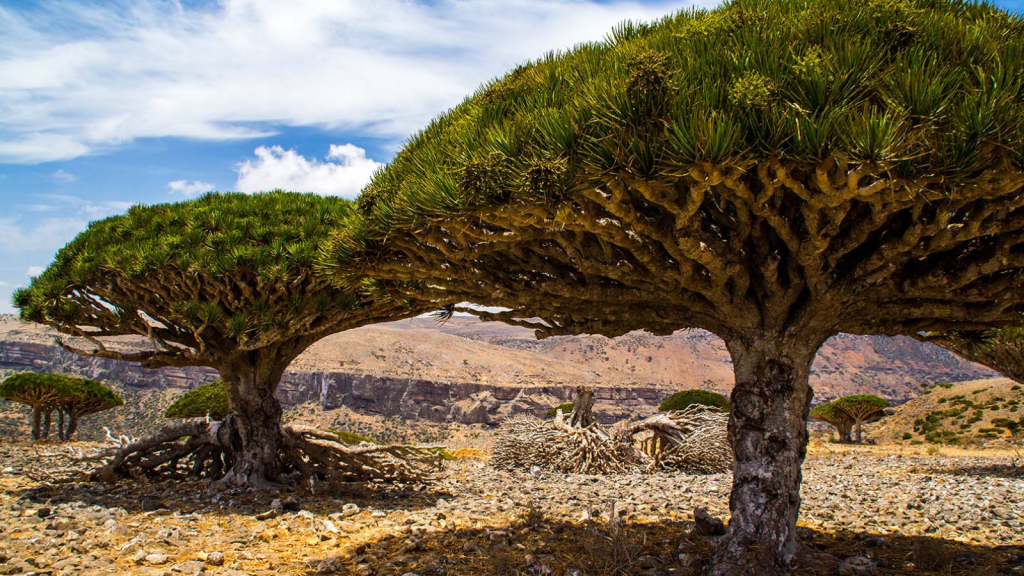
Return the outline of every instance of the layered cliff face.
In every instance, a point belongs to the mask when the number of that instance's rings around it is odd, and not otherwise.
[[[277,395],[287,407],[311,402],[328,409],[344,406],[363,413],[431,421],[492,424],[519,412],[539,414],[569,399],[573,387],[582,384],[595,389],[597,416],[604,422],[649,414],[665,396],[684,388],[703,388],[728,394],[732,385],[732,364],[721,340],[705,332],[692,331],[661,338],[638,332],[613,339],[596,336],[560,337],[537,342],[529,330],[457,317],[440,328],[426,318],[360,328],[323,339],[298,358],[284,377]],[[840,335],[828,341],[820,351],[811,375],[817,402],[852,393],[876,393],[899,404],[919,395],[921,382],[945,382],[991,377],[993,372],[962,360],[944,350],[909,339]],[[72,355],[52,343],[52,335],[40,326],[24,324],[9,316],[0,318],[0,369],[68,373],[110,382],[123,391],[128,405],[144,404],[153,407],[126,424],[130,430],[158,418],[169,398],[219,377],[212,369],[195,367],[146,370],[139,365]]]
[[[518,387],[339,372],[319,372],[292,370],[285,373],[276,395],[285,407],[314,402],[327,410],[344,406],[366,413],[429,421],[494,424],[509,415],[524,412],[540,415],[550,408],[570,399],[571,387],[555,385]],[[15,371],[59,372],[115,383],[129,394],[150,391],[168,392],[172,396],[218,378],[217,372],[208,368],[194,367],[148,370],[137,364],[74,355],[57,346],[35,343],[0,341],[0,369]],[[634,409],[649,413],[664,395],[664,390],[654,386],[633,386],[626,388],[603,387],[596,390],[599,417],[611,421]]]

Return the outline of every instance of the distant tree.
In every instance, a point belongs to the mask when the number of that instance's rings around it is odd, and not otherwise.
[[[548,418],[553,418],[560,412],[567,415],[572,413],[574,408],[574,402],[567,402],[559,405],[548,410],[546,414]]]
[[[54,374],[21,373],[7,378],[0,386],[0,397],[32,406],[32,438],[35,440],[47,438],[49,434],[51,415],[54,411],[58,411],[60,422],[58,437],[63,441],[71,440],[77,430],[80,418],[95,413],[123,405],[123,399],[100,382]]]
[[[834,402],[827,402],[812,409],[809,414],[810,418],[826,422],[834,426],[838,433],[838,441],[841,443],[848,443],[852,442],[851,432],[855,420],[846,412],[837,408]]]
[[[853,435],[853,441],[859,443],[863,440],[861,427],[863,423],[880,419],[884,413],[884,410],[891,405],[888,401],[875,395],[865,394],[858,394],[841,397],[831,403],[837,411],[845,413],[852,419],[854,428]]]
[[[222,380],[217,381],[203,385],[184,393],[166,410],[165,417],[170,418],[194,418],[209,417],[215,420],[223,420],[231,413],[226,392]]]
[[[182,203],[132,207],[126,214],[96,221],[57,254],[53,263],[26,288],[15,292],[14,301],[24,320],[42,323],[78,339],[60,344],[76,354],[142,363],[147,368],[166,366],[211,366],[220,372],[231,413],[226,427],[212,441],[237,443],[232,466],[221,482],[246,487],[274,487],[281,465],[305,467],[310,456],[327,456],[311,443],[291,442],[282,454],[280,404],[273,396],[283,373],[294,358],[323,336],[364,325],[416,315],[433,308],[425,304],[417,308],[361,282],[342,288],[314,271],[319,246],[330,234],[350,224],[351,203],[341,198],[278,191],[264,194],[210,194]],[[119,345],[118,336],[139,336],[148,345],[141,349]],[[182,434],[206,433],[200,425],[182,424],[176,428]],[[159,451],[162,442],[147,448]],[[300,445],[308,451],[300,458]]]
[[[663,412],[683,410],[690,406],[695,404],[719,408],[724,412],[729,412],[731,408],[729,401],[726,397],[718,393],[697,389],[692,389],[675,393],[663,400],[658,409]]]
[[[1024,383],[1024,328],[1003,328],[986,330],[955,330],[944,332],[934,332],[918,335],[918,339],[936,344],[970,361],[981,364],[1001,373],[1019,383]]]
[[[891,335],[1020,325],[1024,294],[1019,286],[1024,267],[1024,87],[1024,18],[988,3],[935,0],[732,0],[711,11],[682,11],[650,24],[624,23],[602,41],[544,55],[489,83],[414,136],[357,199],[366,222],[326,247],[325,272],[384,281],[421,281],[423,296],[506,309],[480,316],[532,328],[542,335],[593,333],[614,336],[642,329],[658,335],[698,327],[720,336],[731,355],[735,377],[728,435],[735,452],[728,533],[711,560],[713,575],[777,573],[801,563],[797,524],[812,389],[808,378],[819,346],[836,333]]]

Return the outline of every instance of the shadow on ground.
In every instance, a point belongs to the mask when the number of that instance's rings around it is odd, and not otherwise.
[[[123,480],[112,486],[91,482],[45,484],[8,491],[11,495],[37,506],[49,506],[62,503],[77,503],[111,509],[121,508],[130,513],[165,510],[182,514],[243,515],[259,514],[270,510],[272,500],[295,498],[300,500],[302,509],[317,514],[327,515],[340,509],[340,502],[370,505],[379,510],[416,510],[434,505],[441,498],[452,499],[452,493],[421,484],[411,485],[372,483],[341,483],[322,487],[312,494],[307,490],[296,489],[270,494],[211,488],[207,482]]]
[[[672,522],[628,524],[552,521],[535,509],[522,514],[516,522],[503,528],[446,530],[428,534],[391,536],[359,546],[346,555],[325,558],[311,566],[310,574],[415,574],[419,576],[570,576],[697,575],[711,552],[709,540],[687,535],[684,523]],[[933,538],[907,537],[850,532],[830,533],[800,528],[802,542],[842,559],[860,555],[870,559],[878,575],[923,576],[995,576],[1024,574],[1024,546],[989,547]],[[837,574],[836,570],[819,569],[794,572],[802,576]]]

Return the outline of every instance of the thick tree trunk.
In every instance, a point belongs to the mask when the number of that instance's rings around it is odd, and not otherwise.
[[[799,547],[795,529],[800,506],[801,466],[805,457],[808,435],[806,424],[813,393],[808,382],[811,364],[820,342],[809,340],[787,340],[766,336],[756,340],[728,342],[728,347],[733,360],[736,382],[732,395],[732,408],[729,425],[729,439],[735,455],[733,485],[730,500],[731,518],[727,533],[718,544],[708,572],[712,576],[776,575],[794,564]]]
[[[43,420],[41,433],[41,437],[44,439],[48,438],[51,426],[51,420],[52,412],[48,410],[43,416]]]
[[[32,411],[32,429],[31,436],[33,441],[40,440],[42,437],[42,410],[40,406],[33,406]]]
[[[596,420],[593,415],[594,395],[593,390],[588,390],[582,386],[578,386],[575,391],[573,403],[574,405],[573,410],[570,415],[570,426],[577,428],[584,428],[593,424]]]
[[[232,439],[234,463],[231,469],[221,481],[227,485],[259,489],[276,487],[278,478],[277,466],[281,436],[280,430],[282,410],[274,395],[281,376],[294,356],[282,357],[266,351],[247,353],[220,369],[224,383],[231,411],[228,422],[237,437]]]
[[[65,413],[63,408],[58,408],[58,438],[62,440],[65,438]]]
[[[62,438],[65,441],[69,441],[77,430],[78,422],[78,412],[73,408],[67,412],[68,418],[67,427]]]
[[[854,442],[858,444],[862,442],[862,425],[863,419],[858,419],[855,423]]]
[[[839,435],[839,443],[851,443],[852,441],[851,430],[852,426],[848,423],[843,424],[836,425]]]

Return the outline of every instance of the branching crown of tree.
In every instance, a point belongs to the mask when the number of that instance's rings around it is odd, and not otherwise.
[[[54,407],[73,405],[80,416],[89,414],[124,405],[123,399],[103,384],[93,380],[70,377],[56,374],[40,374],[27,372],[13,375],[4,380],[0,385],[0,397],[13,401],[34,406],[38,405]]]
[[[663,412],[682,410],[692,405],[696,404],[719,408],[724,412],[729,412],[731,408],[729,401],[726,397],[718,393],[697,389],[693,389],[675,393],[663,400],[658,409]]]
[[[9,377],[0,384],[0,397],[32,406],[32,438],[36,440],[48,438],[50,429],[51,415],[56,410],[59,414],[60,426],[59,435],[61,440],[70,440],[74,435],[81,417],[103,411],[123,405],[123,399],[100,382],[56,374],[19,373]],[[65,415],[67,420],[65,427]]]
[[[1021,67],[1024,31],[1020,19],[985,4],[888,0],[823,2],[739,1],[710,12],[682,12],[651,25],[623,24],[603,43],[588,44],[524,65],[487,86],[417,135],[359,197],[368,224],[336,240],[324,264],[345,275],[352,260],[374,265],[377,277],[417,278],[536,314],[542,312],[585,330],[615,334],[639,328],[663,332],[696,325],[726,337],[754,329],[897,334],[949,327],[983,327],[1019,318],[1018,299],[1010,296],[1024,257],[1014,251],[1020,229],[1022,129]],[[596,323],[591,301],[603,302],[609,311]],[[415,241],[395,233],[410,230]]]
[[[402,306],[385,298],[373,299],[362,296],[358,290],[343,291],[318,278],[312,268],[320,243],[350,218],[351,204],[341,198],[273,191],[265,194],[210,194],[185,203],[132,207],[126,214],[95,222],[57,254],[55,261],[26,288],[16,292],[14,299],[23,319],[47,324],[64,333],[87,338],[96,348],[75,352],[141,362],[148,367],[172,365],[217,365],[242,352],[283,344],[308,343],[334,332],[379,320]],[[125,351],[108,349],[104,337],[142,335],[151,343],[151,350]]]
[[[641,328],[660,335],[686,328],[705,328],[726,340],[736,375],[729,431],[736,457],[729,534],[713,560],[715,575],[759,573],[799,565],[796,532],[801,464],[807,447],[806,420],[812,397],[808,379],[815,352],[827,338],[839,332],[889,335],[1024,325],[1024,293],[1019,288],[1024,270],[1024,19],[988,4],[939,0],[737,0],[710,11],[684,11],[649,25],[625,23],[603,42],[586,44],[527,63],[489,84],[414,137],[358,198],[362,223],[334,237],[320,263],[342,285],[353,285],[365,274],[443,305],[466,301],[511,309],[481,316],[536,328],[541,335],[587,332],[613,336]]]
[[[319,248],[329,235],[351,224],[352,203],[340,198],[277,191],[263,194],[209,194],[185,203],[133,207],[125,214],[96,222],[61,250],[47,269],[13,297],[23,319],[43,323],[63,333],[87,339],[92,348],[64,343],[66,348],[79,354],[139,362],[145,367],[203,365],[219,370],[233,416],[228,426],[239,434],[241,449],[234,449],[233,467],[223,480],[227,484],[249,487],[271,487],[278,473],[281,409],[273,394],[287,365],[316,340],[337,332],[377,322],[413,316],[430,308],[426,305],[414,306],[360,281],[342,288],[320,277],[313,268]],[[127,335],[143,336],[147,343],[139,349],[113,348],[108,338]]]
[[[855,419],[844,411],[836,407],[835,402],[828,402],[812,408],[808,417],[831,424],[836,430],[838,434],[838,441],[842,443],[847,443],[852,442],[852,429],[855,423]]]
[[[198,418],[208,416],[215,420],[223,420],[230,413],[230,409],[223,382],[219,380],[214,382],[200,386],[185,393],[172,403],[165,413],[166,418]]]
[[[979,363],[999,372],[1020,383],[1024,383],[1024,329],[1017,327],[983,330],[953,330],[939,333],[933,332],[919,335],[918,339],[936,344],[968,360]]]
[[[845,424],[852,425],[853,419],[849,414],[837,408],[833,401],[818,405],[809,412],[809,417],[835,425]]]

